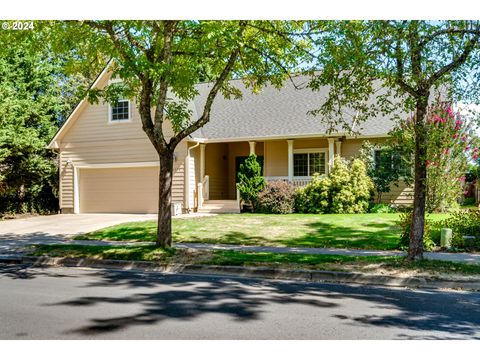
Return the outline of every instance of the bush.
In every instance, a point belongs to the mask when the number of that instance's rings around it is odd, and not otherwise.
[[[448,228],[452,229],[452,247],[457,248],[466,248],[463,236],[476,236],[476,246],[480,246],[480,210],[465,210],[455,212],[448,218],[444,220],[436,222],[435,226],[440,229],[443,228]]]
[[[401,228],[401,233],[399,245],[402,250],[408,248],[410,240],[410,235],[412,224],[413,213],[410,211],[399,214],[401,215],[397,223]],[[430,251],[436,246],[434,245],[439,245],[439,235],[438,238],[438,244],[435,243],[432,237],[432,223],[427,216],[425,219],[424,233],[423,246],[426,251]]]
[[[253,203],[256,199],[259,192],[262,191],[265,186],[265,181],[261,173],[261,167],[259,163],[255,154],[251,154],[245,161],[245,163],[240,165],[240,170],[238,175],[239,179],[237,186],[240,192],[240,195],[243,200],[247,202]]]
[[[384,204],[380,203],[382,204],[370,204],[369,213],[393,213],[397,212],[397,208],[394,206],[388,204]]]
[[[350,166],[344,159],[336,156],[333,168],[326,177],[321,177],[315,176],[309,184],[304,187],[297,190],[295,205],[297,211],[304,213],[364,213],[367,211],[371,194],[373,190],[373,183],[367,174],[365,165],[360,159],[354,159]]]
[[[255,210],[262,213],[281,214],[288,214],[294,212],[295,198],[295,189],[293,185],[288,182],[281,180],[275,180],[267,183],[263,190],[258,195],[255,204]]]
[[[297,212],[304,213],[328,213],[330,201],[330,186],[331,182],[328,177],[321,177],[317,174],[312,179],[309,184],[296,190],[295,199],[295,208]]]

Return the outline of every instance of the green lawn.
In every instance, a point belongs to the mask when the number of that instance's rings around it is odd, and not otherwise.
[[[399,229],[395,222],[400,214],[329,214],[323,215],[301,214],[279,215],[251,214],[225,214],[216,216],[173,220],[173,232],[174,242],[180,242],[276,246],[303,247],[323,247],[369,249],[389,250],[398,248]],[[156,230],[156,222],[152,221],[127,223],[78,236],[75,239],[126,241],[154,241]],[[431,216],[435,221],[449,215],[436,214]]]

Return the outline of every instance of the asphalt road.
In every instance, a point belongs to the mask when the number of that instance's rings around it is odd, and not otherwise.
[[[172,275],[146,272],[56,268],[29,268],[17,265],[0,265],[0,339],[398,339],[480,339],[480,293],[449,291],[433,291],[312,283],[301,283],[207,276]]]

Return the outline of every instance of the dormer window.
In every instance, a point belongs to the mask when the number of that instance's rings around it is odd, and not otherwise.
[[[130,121],[130,102],[127,100],[120,100],[116,103],[110,105],[110,108],[109,121],[114,123],[119,122],[123,122]]]

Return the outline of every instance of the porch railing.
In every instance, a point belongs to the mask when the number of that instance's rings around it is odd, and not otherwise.
[[[264,178],[266,181],[281,180],[289,182],[295,187],[301,187],[305,186],[311,181],[311,177],[299,177],[295,178],[291,181],[288,180],[288,177],[284,176],[268,176]]]
[[[204,201],[209,200],[209,176],[205,175],[203,180],[197,184],[198,207],[198,208],[202,208]]]

